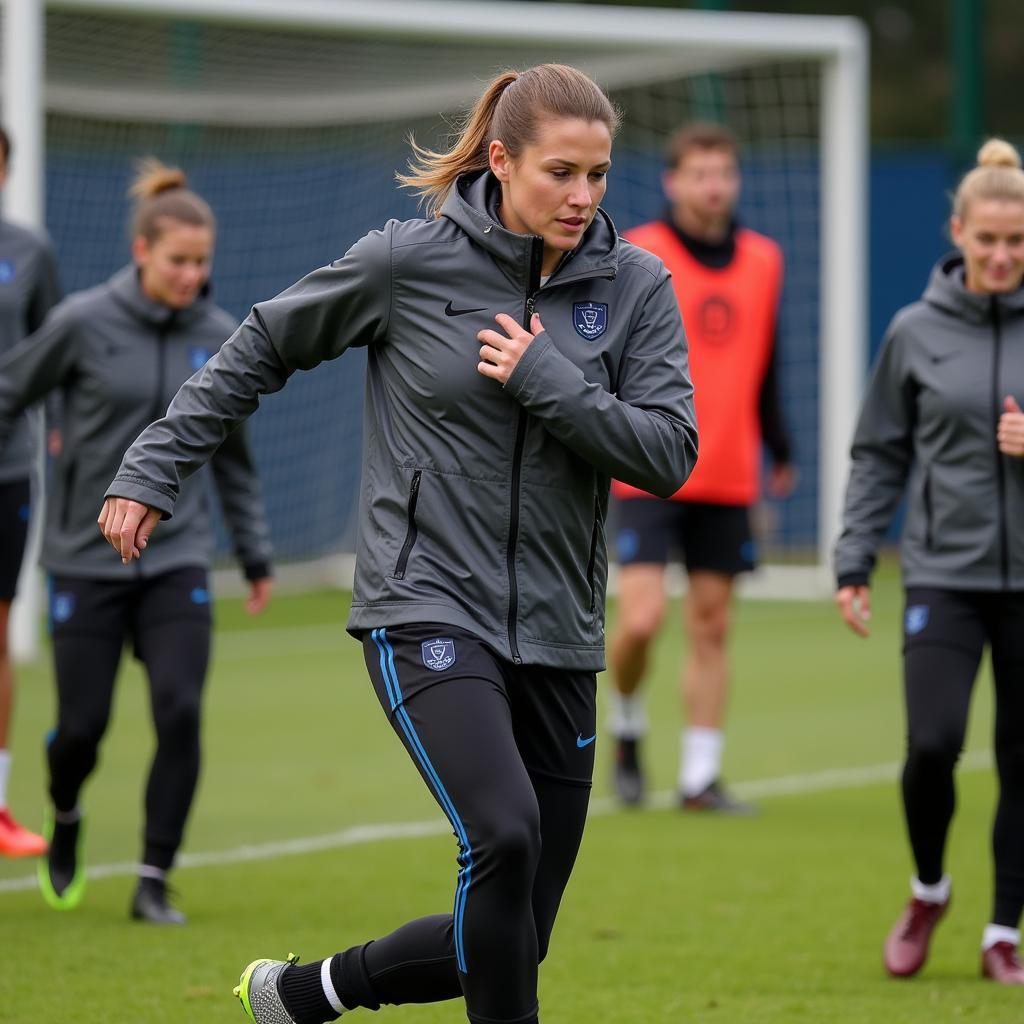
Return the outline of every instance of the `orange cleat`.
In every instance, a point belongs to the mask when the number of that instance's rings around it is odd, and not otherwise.
[[[7,808],[1,808],[0,813],[0,855],[14,858],[23,857],[39,856],[47,853],[48,845],[43,837],[26,829],[14,819]]]

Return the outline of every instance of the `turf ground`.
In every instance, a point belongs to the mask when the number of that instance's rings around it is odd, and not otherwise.
[[[735,649],[735,687],[726,757],[727,776],[763,808],[755,820],[683,817],[665,804],[644,812],[619,812],[607,801],[610,743],[600,738],[594,814],[541,977],[544,1024],[691,1022],[695,1024],[934,1024],[949,1021],[1019,1024],[1024,1018],[1024,994],[978,980],[978,943],[990,904],[989,827],[995,790],[987,755],[991,717],[987,668],[979,686],[949,859],[955,900],[923,976],[908,982],[889,981],[880,968],[880,942],[906,896],[909,871],[895,782],[903,723],[898,685],[899,593],[891,576],[876,588],[875,635],[866,643],[847,633],[829,603],[745,602],[738,612]],[[388,930],[411,916],[448,909],[454,883],[454,840],[384,721],[363,671],[360,647],[343,633],[346,598],[324,593],[279,598],[261,622],[248,621],[237,601],[219,602],[215,659],[206,700],[206,763],[185,849],[194,862],[174,874],[190,924],[180,931],[148,928],[128,921],[129,863],[137,855],[142,783],[151,737],[142,679],[135,665],[125,667],[100,767],[85,794],[88,863],[109,870],[91,880],[83,905],[72,913],[52,913],[25,882],[31,867],[23,862],[0,862],[0,1020],[9,1024],[210,1024],[245,1020],[230,991],[245,963],[258,956],[282,957],[293,949],[311,960]],[[45,660],[21,672],[11,803],[26,823],[39,823],[43,811],[41,740],[54,715],[49,665]],[[675,683],[680,631],[666,628],[654,660],[650,765],[655,788],[666,792],[674,781],[679,726]],[[352,1020],[430,1024],[465,1021],[460,1003],[353,1013]],[[425,823],[419,838],[383,827],[394,823]]]

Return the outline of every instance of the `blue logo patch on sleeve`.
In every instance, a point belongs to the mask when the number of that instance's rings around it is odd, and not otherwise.
[[[0,284],[8,284],[14,281],[16,274],[16,270],[14,262],[9,259],[0,260]]]
[[[209,359],[211,354],[206,348],[199,346],[192,346],[189,351],[189,355],[191,368],[195,371],[201,370]]]
[[[574,303],[573,316],[573,323],[578,334],[586,340],[591,341],[596,339],[606,330],[608,318],[608,305],[604,303],[586,302]]]
[[[56,623],[64,623],[70,620],[74,613],[75,607],[75,595],[70,592],[55,592],[52,597],[51,606],[51,612],[52,620]]]
[[[201,587],[196,587],[191,591],[190,598],[193,604],[204,605],[210,603],[210,593],[208,589]]]
[[[436,638],[422,643],[421,648],[423,664],[430,670],[440,672],[449,668],[456,662],[456,654],[454,640],[450,638]]]
[[[923,631],[926,627],[929,620],[929,606],[924,605],[907,606],[905,618],[905,631],[908,636],[913,636]]]

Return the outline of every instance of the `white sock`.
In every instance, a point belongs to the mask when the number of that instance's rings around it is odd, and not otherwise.
[[[619,739],[639,739],[647,733],[648,723],[643,696],[640,690],[626,696],[616,691],[611,694],[611,711],[609,725],[612,735]]]
[[[948,874],[944,874],[938,883],[930,884],[924,884],[914,875],[911,879],[911,887],[913,895],[916,899],[930,903],[944,903],[949,900],[951,889],[951,878]]]
[[[703,727],[693,727],[681,731],[681,758],[679,780],[679,787],[684,795],[692,796],[700,793],[719,777],[724,743],[722,730]]]
[[[164,881],[166,877],[167,872],[164,870],[151,865],[144,864],[140,864],[138,871],[138,877],[151,879],[159,881]]]
[[[5,749],[0,749],[0,810],[7,808],[7,785],[11,760],[11,754]]]
[[[999,942],[1009,942],[1017,948],[1020,944],[1021,933],[1019,929],[993,924],[988,924],[983,931],[982,952]]]

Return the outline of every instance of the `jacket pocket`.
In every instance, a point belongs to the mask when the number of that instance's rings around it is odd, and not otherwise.
[[[924,519],[924,542],[926,550],[933,551],[933,507],[932,478],[930,470],[925,469],[922,487],[922,507]]]
[[[596,609],[596,603],[595,574],[598,546],[603,532],[602,525],[600,499],[596,497],[595,502],[594,518],[587,571],[587,578],[590,591],[590,612],[593,613]]]
[[[78,469],[77,461],[72,461],[69,465],[65,477],[59,521],[62,530],[66,532],[70,523],[72,508],[73,491]]]
[[[392,577],[399,580],[404,579],[408,560],[417,538],[416,512],[422,472],[416,469],[411,479],[407,510],[407,532]]]

